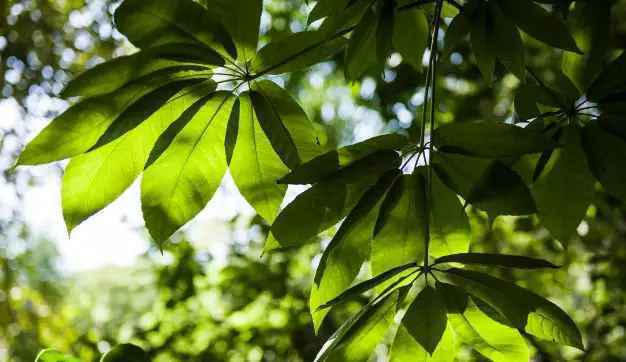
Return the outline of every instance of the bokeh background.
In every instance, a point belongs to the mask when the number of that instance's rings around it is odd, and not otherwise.
[[[94,361],[114,344],[131,341],[144,347],[156,361],[311,361],[327,337],[362,301],[356,301],[335,312],[318,337],[314,335],[307,306],[309,288],[321,248],[328,237],[294,252],[261,256],[267,228],[242,199],[228,176],[217,196],[197,218],[174,238],[162,255],[150,241],[142,225],[137,186],[67,236],[60,210],[60,177],[64,163],[32,168],[12,168],[17,153],[33,135],[70,104],[57,95],[72,76],[105,60],[133,52],[132,46],[115,30],[111,17],[117,2],[106,0],[0,0],[0,361],[32,362],[40,349],[50,347],[79,356],[84,361]],[[556,272],[516,272],[501,275],[552,299],[570,313],[581,328],[587,348],[584,353],[531,339],[536,361],[626,361],[626,209],[608,195],[598,191],[595,203],[578,229],[578,236],[561,245],[539,226],[535,218],[499,218],[493,223],[480,213],[472,211],[473,249],[539,256],[564,266]],[[327,145],[346,145],[385,132],[409,132],[423,103],[423,75],[403,63],[400,55],[392,55],[383,74],[372,74],[356,84],[344,81],[341,57],[288,76],[272,78],[295,94],[311,118],[327,129]],[[507,74],[491,87],[482,82],[466,44],[445,58],[441,66],[439,120],[512,120],[512,99],[518,80]],[[265,0],[262,22],[262,43],[305,29],[309,6],[302,0]],[[528,39],[528,62],[549,80],[560,63],[561,53]],[[613,1],[612,18],[606,20],[612,30],[611,43],[616,50],[626,48],[626,0]],[[480,356],[467,351],[460,360],[481,360]],[[288,199],[300,190],[290,189]]]

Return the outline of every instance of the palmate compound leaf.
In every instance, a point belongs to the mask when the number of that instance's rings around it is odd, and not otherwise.
[[[130,83],[148,75],[164,69],[187,67],[191,69],[207,70],[214,66],[220,66],[224,64],[223,57],[211,50],[191,44],[167,44],[140,51],[131,55],[119,57],[98,65],[84,72],[69,82],[62,92],[62,97],[72,97],[76,96],[91,97],[110,93]]]
[[[221,91],[203,98],[190,107],[171,127],[181,130],[171,135],[166,130],[157,142],[157,147],[164,142],[168,143],[167,147],[146,169],[142,179],[141,190],[142,208],[147,227],[154,240],[160,244],[167,240],[174,232],[198,214],[212,197],[220,185],[227,168],[225,151],[223,147],[228,119],[235,99],[230,93]]]
[[[236,57],[236,49],[231,37],[214,12],[210,11],[211,7],[205,8],[191,0],[180,0],[176,1],[164,0],[145,1],[141,0],[125,0],[117,9],[115,13],[115,23],[119,31],[123,34],[135,45],[140,48],[147,48],[165,44],[178,43],[194,44],[214,49],[224,56]]]
[[[280,179],[278,183],[287,184],[313,184],[321,181],[339,170],[352,164],[376,152],[383,150],[399,150],[408,144],[408,138],[398,134],[388,134],[374,137],[358,143],[327,152],[302,164]]]
[[[53,349],[45,349],[40,352],[36,357],[35,362],[81,362],[78,358],[65,354]]]
[[[114,347],[101,357],[101,362],[150,362],[148,355],[143,349],[135,345],[131,344],[122,344]]]
[[[553,341],[560,344],[583,349],[582,337],[576,325],[566,313],[553,303],[536,294],[511,283],[479,272],[453,268],[445,271],[447,277],[457,286],[466,290],[473,296],[485,302],[504,318],[511,325],[539,338]]]
[[[438,282],[436,286],[445,300],[448,322],[448,326],[453,332],[456,342],[460,345],[464,345],[473,349],[494,362],[527,362],[530,358],[530,352],[526,342],[518,330],[500,323],[492,319],[479,308],[464,290],[456,286]]]
[[[440,292],[431,286],[427,285],[417,296],[413,302],[411,303],[402,320],[401,325],[412,338],[430,354],[432,355],[435,351],[446,331],[447,321],[445,302]]]
[[[581,142],[581,132],[578,126],[570,125],[565,130],[563,137],[564,147],[554,151],[538,178],[531,187],[531,191],[537,206],[538,214],[542,224],[550,231],[553,236],[561,241],[565,242],[576,233],[576,229],[584,217],[589,206],[593,200],[595,189],[595,180],[589,168]]]
[[[211,81],[206,81],[181,90],[178,94],[174,95],[166,104],[147,118],[133,129],[109,143],[97,149],[73,158],[67,166],[63,179],[62,194],[63,212],[68,230],[72,230],[77,225],[109,204],[124,192],[142,172],[153,146],[161,134],[192,105],[207,94],[214,90],[215,83]]]
[[[433,135],[433,143],[440,151],[458,153],[470,156],[493,158],[517,157],[525,154],[542,152],[557,147],[556,143],[550,138],[542,133],[532,129],[519,127],[514,125],[502,123],[473,121],[447,124],[436,129]]]
[[[116,122],[124,124],[124,119],[137,118],[158,106],[161,99],[168,94],[182,87],[208,78],[211,74],[202,71],[174,68],[160,71],[128,85],[113,93],[86,99],[74,105],[52,121],[39,135],[28,144],[18,160],[18,165],[37,165],[60,160],[76,156],[87,151],[94,146],[110,126]]]
[[[265,251],[298,246],[308,242],[315,236],[339,222],[356,204],[367,190],[375,184],[383,174],[390,170],[396,169],[400,166],[401,158],[394,150],[386,150],[372,154],[331,175],[302,193],[292,202],[283,209],[276,219],[271,228],[271,232]]]
[[[529,269],[548,268],[559,268],[556,265],[544,260],[522,256],[499,254],[477,253],[462,253],[460,254],[452,254],[440,257],[435,259],[434,265],[445,263],[458,263],[466,265],[474,265],[499,266],[509,268]]]
[[[367,190],[356,205],[350,212],[325,250],[317,268],[311,292],[309,304],[313,319],[315,329],[318,330],[329,310],[319,308],[336,298],[353,284],[363,264],[370,255],[370,243],[379,214],[380,208],[385,196],[393,184],[402,175],[398,169],[386,172],[376,184]]]

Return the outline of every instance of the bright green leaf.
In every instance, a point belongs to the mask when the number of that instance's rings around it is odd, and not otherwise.
[[[68,355],[52,349],[47,349],[41,351],[36,358],[34,362],[81,362],[78,358]]]
[[[400,11],[396,14],[392,40],[394,49],[400,53],[404,61],[419,70],[423,67],[422,62],[424,52],[427,46],[429,33],[429,23],[423,11],[416,9],[411,9],[404,11]]]
[[[345,76],[347,80],[354,80],[358,79],[365,73],[377,65],[378,58],[377,57],[378,52],[377,45],[377,19],[376,15],[372,10],[368,10],[365,14],[362,19],[353,31],[345,55]]]
[[[263,4],[263,0],[211,0],[209,4],[232,37],[237,50],[237,59],[241,61],[247,61],[251,59],[255,56],[257,48],[262,11]]]
[[[404,326],[400,325],[390,352],[390,362],[454,362],[458,352],[458,347],[455,335],[449,322],[444,333],[435,350],[431,355],[415,340]]]

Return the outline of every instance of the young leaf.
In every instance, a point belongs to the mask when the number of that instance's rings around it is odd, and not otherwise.
[[[559,267],[547,261],[523,256],[508,255],[502,254],[472,253],[462,253],[443,256],[436,259],[434,264],[451,263],[459,263],[469,265],[477,264],[479,265],[498,266],[510,268],[528,269],[549,268],[557,268]]]
[[[399,298],[399,292],[395,291],[365,310],[351,325],[339,339],[316,359],[316,361],[337,362],[354,362],[367,361],[372,354],[376,346],[382,342],[393,322]]]
[[[376,152],[384,150],[398,150],[405,146],[408,142],[407,138],[398,134],[389,134],[371,138],[362,142],[351,145],[328,152],[302,164],[293,170],[287,175],[280,179],[278,183],[289,184],[312,184],[321,181],[334,173],[347,166]]]
[[[413,337],[404,325],[400,325],[390,351],[390,362],[455,362],[458,351],[458,344],[453,330],[449,322],[440,341],[432,355],[425,350]]]
[[[133,182],[142,171],[152,148],[161,133],[188,108],[201,98],[214,89],[214,84],[211,80],[183,90],[169,102],[134,129],[112,142],[98,149],[72,159],[68,165],[63,176],[62,199],[64,217],[69,231],[87,218],[105,207],[123,193]]]
[[[302,193],[291,203],[284,208],[276,219],[271,229],[271,233],[274,239],[272,248],[281,248],[301,245],[323,231],[339,222],[355,205],[367,189],[374,185],[383,174],[398,167],[401,161],[396,151],[382,151],[373,154],[336,173]]]
[[[259,31],[263,4],[263,0],[213,0],[209,4],[232,37],[237,50],[237,59],[241,61],[247,61],[253,58],[256,53],[259,35]]]
[[[274,150],[260,124],[251,99],[250,93],[246,92],[239,97],[240,106],[239,111],[238,133],[230,165],[230,170],[236,185],[241,193],[257,212],[262,217],[268,222],[272,222],[276,216],[286,191],[286,186],[277,184],[276,180],[285,174],[288,170]]]
[[[202,45],[215,50],[227,56],[236,57],[236,49],[232,39],[215,14],[210,13],[209,10],[190,0],[179,0],[174,2],[169,0],[155,0],[148,2],[141,0],[125,0],[117,9],[115,13],[115,23],[119,30],[135,45],[140,48],[144,48],[173,43],[188,43]]]
[[[424,212],[425,198],[425,180],[419,172],[412,175],[404,175],[397,180],[388,194],[381,208],[374,233],[374,238],[371,243],[371,265],[372,273],[377,274],[395,267],[419,260],[423,257],[424,248],[425,216]]]
[[[563,242],[567,241],[575,232],[593,199],[595,188],[595,181],[590,171],[581,142],[581,134],[577,126],[569,126],[564,137],[565,146],[554,151],[539,177],[531,188],[532,195],[536,203],[539,217],[543,225],[550,231],[553,236]]]
[[[87,99],[71,107],[55,119],[34,139],[28,144],[18,159],[18,165],[34,165],[47,163],[73,157],[85,152],[94,146],[102,135],[126,109],[153,90],[173,82],[188,73],[184,70],[182,73],[177,71],[173,72],[168,72],[127,86],[114,93]],[[194,79],[183,82],[195,83]]]
[[[517,157],[525,154],[542,152],[556,147],[555,142],[544,134],[530,129],[503,123],[474,121],[448,124],[435,129],[433,136],[433,143],[442,151],[458,153],[473,156],[495,158]]]
[[[151,362],[147,354],[144,350],[137,346],[132,344],[122,344],[117,346],[116,346],[104,355],[103,355],[100,362]]]
[[[583,349],[582,338],[575,324],[568,315],[553,303],[529,291],[509,282],[492,277],[486,274],[473,271],[458,269],[450,269],[445,272],[455,284],[465,289],[471,294],[487,303],[503,316],[515,327],[521,329],[539,338],[553,341],[561,344]]]
[[[345,76],[347,80],[354,80],[358,79],[365,73],[376,65],[378,60],[377,56],[379,49],[377,49],[377,18],[375,14],[372,10],[368,10],[363,17],[352,33],[345,55]]]
[[[497,0],[504,13],[511,19],[527,34],[551,46],[570,51],[581,53],[567,26],[559,17],[549,12],[539,5],[530,0]]]
[[[144,50],[132,55],[119,57],[96,66],[81,74],[69,82],[62,93],[62,97],[72,97],[76,96],[91,97],[110,93],[134,81],[161,70],[174,68],[203,71],[209,70],[207,65],[214,65],[219,66],[224,64],[223,58],[213,51],[188,44],[170,44]]]
[[[328,59],[340,51],[345,46],[346,40],[342,36],[336,35],[329,35],[321,31],[306,31],[292,34],[282,39],[270,43],[263,47],[251,61],[251,71],[257,74],[279,74],[301,70],[319,62]]]
[[[493,320],[474,304],[470,300],[466,292],[460,288],[449,284],[437,283],[437,287],[441,292],[445,299],[448,312],[448,321],[459,343],[469,346],[484,356],[495,362],[526,362],[530,360],[530,352],[525,340],[517,330]]]
[[[439,291],[427,285],[417,296],[408,309],[402,320],[402,325],[413,339],[426,350],[429,354],[433,354],[442,338],[446,329],[447,321],[445,303]]]
[[[78,358],[68,355],[52,349],[47,349],[40,351],[35,360],[35,362],[81,362]]]
[[[348,289],[357,276],[363,263],[369,256],[370,243],[381,204],[388,190],[399,175],[399,170],[393,170],[388,172],[372,187],[366,192],[346,218],[324,252],[316,272],[311,292],[309,304],[315,328],[317,331],[329,310],[319,308],[330,302]]]
[[[418,9],[411,9],[403,11],[396,12],[392,41],[394,49],[400,53],[404,61],[418,70],[422,70],[422,59],[428,42],[429,28],[429,24],[424,12]]]
[[[284,162],[290,169],[294,169],[303,161],[307,161],[319,155],[323,149],[319,144],[319,140],[316,130],[304,111],[288,92],[281,88],[271,81],[264,80],[254,84],[251,94],[251,98],[260,124],[275,150]]]
[[[626,168],[618,166],[624,164],[626,157],[626,141],[604,130],[597,124],[591,123],[583,130],[583,146],[586,152],[588,162],[591,170],[594,175],[600,182],[606,191],[623,201],[626,202]]]
[[[169,146],[146,170],[142,179],[141,192],[143,215],[148,229],[153,238],[160,244],[165,241],[178,229],[198,214],[205,206],[219,187],[227,168],[223,144],[228,120],[234,100],[229,92],[217,92],[200,100],[183,114],[176,123],[182,122],[181,129],[169,142]]]

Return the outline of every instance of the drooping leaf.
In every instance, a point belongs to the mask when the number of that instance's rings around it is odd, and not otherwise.
[[[144,350],[137,346],[132,344],[122,344],[117,346],[116,346],[104,355],[103,355],[100,362],[151,362],[147,354]]]
[[[209,2],[210,6],[224,25],[226,29],[231,36],[237,50],[237,59],[243,61],[247,61],[251,59],[255,56],[257,48],[263,3],[263,0],[213,0]]]
[[[597,102],[601,101],[606,98],[623,90],[626,85],[626,52],[623,53],[604,69],[604,70],[593,82],[588,92],[588,96],[590,100]]]
[[[80,223],[112,202],[126,190],[143,170],[152,148],[160,134],[188,108],[214,89],[214,84],[211,80],[183,90],[160,109],[131,131],[102,147],[72,159],[66,169],[63,177],[62,196],[63,212],[67,227],[71,230]]]
[[[626,202],[626,169],[619,165],[623,165],[626,159],[626,141],[606,131],[596,124],[591,122],[583,131],[583,146],[586,153],[589,166],[593,174],[600,182],[606,191],[623,201]]]
[[[549,268],[559,268],[556,265],[544,260],[522,256],[499,254],[477,253],[462,253],[460,254],[456,254],[448,255],[435,259],[435,264],[450,263],[459,263],[469,265],[473,265],[500,266],[510,268],[528,269]]]
[[[301,245],[323,231],[339,222],[355,205],[367,189],[374,185],[383,174],[398,167],[401,161],[399,155],[394,151],[382,151],[368,156],[331,176],[302,193],[291,203],[284,208],[272,226],[271,231],[274,245],[269,248],[281,248]]]
[[[310,24],[316,21],[337,13],[346,8],[351,1],[349,0],[318,0],[315,5],[315,6],[311,11],[308,18],[308,23]]]
[[[215,50],[227,56],[236,57],[236,49],[232,39],[215,14],[191,0],[179,0],[174,2],[169,0],[155,0],[148,2],[141,0],[125,0],[117,9],[115,13],[115,23],[119,30],[134,44],[141,49],[165,44],[178,43],[195,43],[203,45]]]
[[[400,293],[395,291],[365,310],[351,325],[344,333],[336,344],[330,346],[316,361],[339,362],[356,362],[367,361],[372,354],[376,346],[382,342],[393,322]]]
[[[471,21],[468,16],[465,12],[461,12],[455,17],[454,17],[448,28],[445,33],[444,44],[444,50],[445,54],[449,53],[461,43],[463,39],[467,37],[471,30]]]
[[[440,292],[432,287],[427,285],[417,296],[408,309],[402,320],[402,325],[411,337],[430,354],[433,354],[442,338],[446,329],[447,321],[445,302]]]
[[[474,121],[470,122],[453,123],[442,126],[436,129],[433,135],[433,143],[442,151],[459,153],[472,156],[495,158],[517,157],[526,154],[546,151],[556,146],[553,140],[538,131],[503,123]]]
[[[424,12],[418,9],[411,9],[403,11],[396,12],[392,41],[394,49],[400,53],[404,61],[419,70],[422,68],[422,59],[428,42],[429,28],[429,24]]]
[[[486,302],[505,318],[511,325],[539,338],[578,348],[583,350],[582,338],[578,329],[570,317],[555,304],[540,296],[509,282],[478,272],[459,269],[450,269],[445,272],[455,285],[462,287],[474,296]]]
[[[376,29],[376,49],[375,47],[377,63],[381,69],[385,64],[387,59],[391,52],[393,45],[392,41],[394,32],[396,14],[395,13],[395,9],[394,2],[387,1],[382,3],[378,13]]]
[[[377,183],[368,190],[350,212],[325,250],[315,274],[314,284],[312,287],[309,304],[315,328],[317,331],[329,310],[320,308],[340,295],[352,285],[359,272],[364,261],[368,258],[370,250],[370,241],[374,233],[374,229],[381,205],[387,192],[399,175],[400,171],[396,170],[390,170]]]
[[[353,31],[345,55],[345,76],[347,80],[354,80],[358,79],[365,73],[377,65],[378,58],[377,57],[378,52],[377,45],[377,19],[376,15],[372,10],[368,10],[365,14],[362,19]]]
[[[342,36],[329,35],[321,31],[307,31],[292,34],[282,39],[270,43],[263,47],[251,61],[251,70],[256,74],[279,74],[301,70],[319,62],[327,59],[342,50],[345,45],[346,41]]]
[[[389,134],[371,138],[364,141],[328,152],[300,165],[284,177],[280,179],[279,183],[290,184],[310,184],[318,182],[324,179],[330,175],[351,164],[376,152],[383,150],[398,150],[405,146],[408,142],[407,138],[398,134]]]
[[[430,354],[417,342],[403,325],[400,325],[392,346],[390,352],[390,362],[451,362],[455,361],[458,351],[458,344],[453,329],[448,321],[445,331],[434,352]]]
[[[290,169],[294,169],[304,161],[307,161],[321,154],[322,148],[315,128],[304,111],[294,99],[286,91],[270,81],[260,81],[255,84],[251,93],[252,102],[260,124],[281,159]]]
[[[492,83],[495,66],[495,59],[496,57],[490,42],[490,36],[495,31],[492,20],[484,7],[479,7],[475,15],[471,20],[471,47],[478,67],[483,77],[487,83]]]
[[[53,349],[45,349],[40,352],[36,357],[35,362],[81,362],[78,358],[60,352]]]
[[[62,93],[62,97],[72,97],[76,96],[91,97],[110,93],[130,83],[157,71],[173,68],[195,70],[207,70],[211,65],[219,66],[224,64],[223,58],[211,50],[189,44],[168,44],[141,51],[132,55],[119,57],[96,66],[86,71],[75,78],[65,87]]]
[[[490,318],[472,302],[466,292],[460,288],[449,284],[437,283],[437,288],[441,291],[446,303],[449,323],[459,343],[469,346],[484,356],[495,362],[527,362],[530,358],[530,352],[524,339],[516,329],[500,323]]]
[[[587,163],[586,156],[581,144],[580,130],[575,126],[569,126],[564,137],[565,146],[553,152],[543,171],[530,189],[537,206],[538,214],[542,224],[550,231],[553,236],[564,243],[576,232],[576,228],[584,217],[589,206],[593,199],[595,188],[595,181]]]
[[[238,132],[230,165],[230,170],[236,185],[241,193],[257,212],[262,217],[268,222],[272,222],[276,216],[287,188],[283,185],[279,185],[276,181],[285,174],[288,170],[274,150],[268,138],[260,124],[251,99],[250,93],[246,92],[239,97],[239,119],[237,125]]]
[[[147,227],[153,238],[159,243],[166,241],[173,233],[199,213],[205,206],[220,185],[227,168],[224,148],[223,146],[228,118],[234,101],[232,96],[227,92],[217,92],[202,99],[186,111],[176,123],[180,123],[180,133],[170,136],[167,131],[163,134],[168,140],[169,146],[146,170],[142,179],[141,192],[143,214]]]
[[[18,160],[19,165],[32,165],[43,164],[76,156],[87,151],[96,144],[98,140],[115,120],[123,114],[128,108],[153,90],[171,83],[189,74],[185,71],[181,72],[168,72],[152,77],[143,82],[138,82],[123,88],[114,93],[87,99],[71,107],[55,119],[34,139],[28,144]],[[178,85],[187,83],[191,84],[197,80],[192,79],[184,81]],[[198,75],[200,80],[204,75]]]
[[[423,259],[424,248],[426,215],[425,217],[425,181],[422,175],[417,172],[412,175],[404,175],[396,181],[383,203],[376,226],[374,238],[371,243],[371,269],[373,274],[378,274],[398,266]]]
[[[511,19],[527,34],[551,46],[574,52],[580,52],[580,51],[567,26],[563,20],[554,14],[549,12],[539,5],[530,0],[497,0],[504,13]]]

